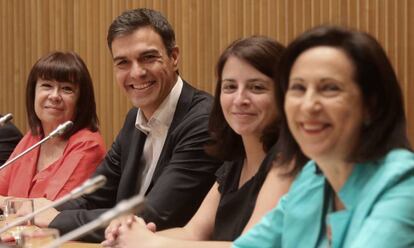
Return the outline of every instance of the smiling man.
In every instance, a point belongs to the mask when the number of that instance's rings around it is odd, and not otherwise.
[[[113,59],[116,81],[134,106],[127,115],[124,125],[102,163],[93,176],[104,175],[108,178],[107,184],[94,193],[68,203],[58,209],[36,218],[36,225],[58,228],[63,234],[94,219],[120,201],[132,197],[140,192],[146,195],[146,207],[140,215],[148,222],[155,222],[158,230],[184,225],[193,215],[214,181],[214,174],[220,162],[206,155],[203,148],[208,139],[208,120],[212,98],[206,93],[195,89],[181,79],[178,73],[179,50],[175,43],[174,31],[166,19],[157,11],[146,9],[135,9],[123,13],[115,19],[109,28],[107,40]],[[102,241],[104,237],[102,229],[83,238],[88,241]]]

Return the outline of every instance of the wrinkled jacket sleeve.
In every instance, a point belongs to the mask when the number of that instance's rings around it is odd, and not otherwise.
[[[214,182],[215,178],[215,173],[222,162],[213,159],[204,152],[204,146],[209,139],[209,135],[207,129],[208,115],[195,117],[189,124],[183,124],[177,128],[177,133],[175,133],[170,146],[172,156],[167,165],[162,170],[146,197],[146,206],[144,210],[140,215],[148,222],[153,222],[157,224],[157,230],[185,225],[190,220]]]

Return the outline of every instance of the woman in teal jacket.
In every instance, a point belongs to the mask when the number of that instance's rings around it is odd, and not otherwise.
[[[375,39],[365,33],[332,26],[321,26],[304,33],[289,45],[280,63],[279,111],[283,114],[283,126],[281,132],[280,142],[284,144],[281,156],[282,161],[300,157],[302,152],[311,159],[276,208],[266,215],[263,220],[246,234],[235,241],[234,246],[238,248],[255,247],[399,247],[414,247],[414,155],[411,150],[406,134],[406,123],[401,90],[394,71],[383,49]]]

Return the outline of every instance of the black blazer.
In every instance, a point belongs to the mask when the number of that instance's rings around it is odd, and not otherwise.
[[[195,89],[188,84],[184,83],[174,116],[150,186],[146,193],[146,204],[144,210],[138,214],[147,221],[156,223],[158,230],[185,225],[196,211],[215,180],[215,172],[222,163],[205,154],[203,147],[209,139],[208,128],[208,120],[212,102],[212,97],[206,93]],[[140,164],[141,157],[146,135],[135,127],[137,109],[133,108],[128,113],[124,125],[102,163],[94,175],[105,175],[108,180],[105,186],[94,193],[64,204],[59,210],[64,210],[51,222],[50,227],[57,228],[63,233],[70,231],[93,220],[120,201],[132,197],[138,193],[141,182],[141,176],[144,166]],[[103,229],[88,235],[81,240],[92,242],[98,242],[104,239]]]
[[[9,123],[4,126],[0,128],[0,165],[4,164],[7,160],[11,154],[15,147],[21,139],[22,135],[18,129],[13,125],[13,124]]]

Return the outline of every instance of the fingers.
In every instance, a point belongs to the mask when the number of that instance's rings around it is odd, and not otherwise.
[[[133,215],[130,215],[126,217],[122,223],[122,225],[124,225],[128,227],[129,229],[133,223],[139,221],[140,217],[139,219],[138,217]]]
[[[125,215],[127,216],[122,216],[112,221],[109,225],[105,230],[105,239],[106,239],[102,244],[102,245],[107,247],[111,246],[115,246],[116,242],[117,239],[120,233],[120,229],[121,227],[130,228],[132,224],[138,220],[138,217],[137,217],[133,215]]]
[[[54,202],[52,201],[51,201],[45,198],[33,198],[34,204],[34,206],[35,210],[36,210],[45,206],[49,206]]]
[[[156,224],[152,222],[148,222],[150,223],[147,223],[146,228],[147,226],[147,229],[154,233],[156,232]]]
[[[101,242],[101,246],[104,247],[116,247],[117,245],[117,241],[115,240],[110,241],[108,240],[103,240],[105,241]]]
[[[33,212],[33,204],[32,206],[33,202],[31,201],[27,201],[29,202],[23,202],[21,206],[17,210],[16,215],[19,216],[24,216],[28,214]]]
[[[40,214],[36,215],[35,219],[34,220],[36,225],[40,227],[48,227],[49,225],[55,218],[60,212],[58,211],[54,208],[49,208],[49,209],[45,211]]]
[[[111,222],[105,230],[105,239],[109,242],[111,242],[115,240],[119,232],[119,230],[118,230],[121,225],[121,223],[120,219],[114,219],[116,220],[112,220]]]
[[[15,240],[15,238],[9,233],[3,233],[5,234],[1,234],[0,238],[1,242],[5,243],[10,242],[14,242]]]

